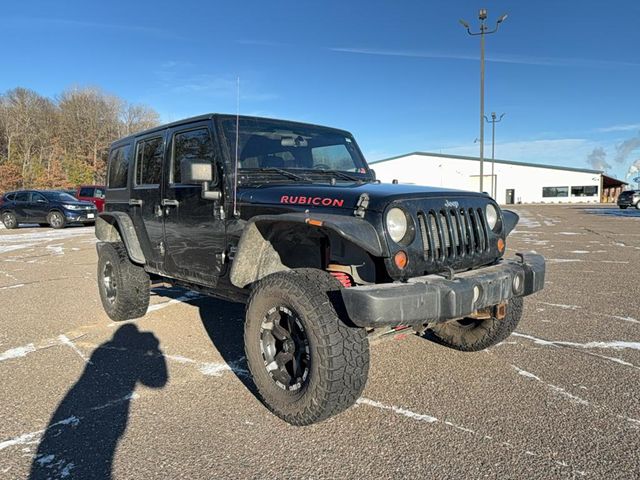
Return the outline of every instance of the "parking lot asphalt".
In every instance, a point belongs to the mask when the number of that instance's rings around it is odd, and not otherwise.
[[[584,478],[640,478],[640,211],[597,206],[515,206],[522,220],[508,240],[508,253],[532,250],[545,255],[548,260],[546,289],[525,301],[525,313],[516,333],[499,345],[478,353],[459,353],[414,335],[398,334],[372,343],[370,378],[357,405],[337,417],[309,427],[292,427],[274,416],[254,397],[243,359],[242,328],[244,307],[180,290],[154,288],[148,315],[134,322],[113,323],[102,310],[97,290],[95,240],[92,227],[72,227],[62,230],[23,227],[17,230],[0,230],[0,478],[103,478],[136,479],[169,478]]]

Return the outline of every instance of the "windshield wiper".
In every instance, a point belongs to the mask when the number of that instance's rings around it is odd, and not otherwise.
[[[308,178],[297,174],[287,170],[275,167],[260,167],[262,168],[250,169],[260,172],[275,172],[294,180],[302,181],[308,183],[314,183]]]
[[[343,179],[354,181],[358,181],[362,182],[366,180],[359,176],[349,174],[349,173],[343,171],[337,170],[320,170],[321,172],[325,172],[332,175],[339,177]]]

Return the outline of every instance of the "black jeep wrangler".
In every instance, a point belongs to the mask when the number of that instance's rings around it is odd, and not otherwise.
[[[105,209],[96,222],[99,291],[105,310],[114,321],[142,317],[147,312],[151,281],[161,281],[247,304],[244,331],[247,364],[265,406],[287,422],[297,425],[311,424],[341,412],[354,403],[365,386],[369,365],[368,335],[402,325],[452,348],[468,351],[482,350],[507,338],[521,320],[523,297],[544,288],[545,258],[534,254],[517,254],[515,259],[503,260],[506,238],[519,219],[515,213],[501,209],[487,194],[377,182],[350,132],[288,121],[211,114],[169,124],[116,141],[110,149]]]

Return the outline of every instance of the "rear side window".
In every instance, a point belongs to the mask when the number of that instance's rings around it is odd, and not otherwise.
[[[13,201],[15,197],[15,193],[9,193],[4,196],[5,200],[9,201]]]
[[[88,187],[84,187],[80,189],[79,196],[84,197],[93,197],[94,193],[94,188]]]
[[[30,195],[29,192],[19,192],[15,194],[15,201],[20,202],[28,202],[29,200]]]
[[[136,185],[159,185],[162,177],[163,145],[163,137],[156,137],[140,141],[137,146],[136,159]]]
[[[174,134],[172,168],[172,178],[171,183],[180,184],[182,177],[182,163],[186,160],[205,160],[213,163],[214,155],[213,145],[208,128],[202,128]]]
[[[126,188],[128,181],[128,176],[130,156],[130,145],[124,145],[114,149],[110,153],[109,160],[108,188]]]

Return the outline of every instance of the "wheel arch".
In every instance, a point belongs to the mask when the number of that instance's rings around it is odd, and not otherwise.
[[[339,244],[345,244],[372,257],[388,256],[386,245],[382,243],[374,227],[367,221],[357,218],[325,214],[312,216],[306,213],[292,213],[288,214],[256,216],[247,222],[242,232],[230,271],[231,284],[243,288],[271,274],[296,268],[306,267],[321,268],[323,242],[332,248]],[[285,259],[282,254],[289,244],[293,250],[287,250],[288,254],[296,252]]]
[[[146,264],[146,259],[143,252],[132,221],[130,217],[125,213],[121,212],[102,212],[97,218],[95,224],[95,234],[98,240],[105,242],[123,242],[129,257],[133,262],[142,265]]]

